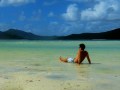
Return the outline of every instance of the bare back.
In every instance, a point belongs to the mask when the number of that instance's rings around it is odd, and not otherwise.
[[[79,64],[83,62],[83,60],[87,57],[89,63],[91,63],[88,52],[83,50],[81,50],[79,49],[77,54],[74,60],[74,62]]]
[[[86,56],[87,58],[88,52],[86,51],[81,50],[80,53],[79,61],[80,60],[79,62],[82,63],[82,62],[85,58]]]

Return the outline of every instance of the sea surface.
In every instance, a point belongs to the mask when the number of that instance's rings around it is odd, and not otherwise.
[[[36,75],[46,78],[46,83],[48,81],[47,80],[51,80],[51,83],[55,81],[57,81],[57,83],[60,83],[69,81],[69,84],[73,82],[77,82],[80,84],[73,84],[77,86],[76,88],[70,87],[68,86],[63,88],[59,87],[56,89],[61,90],[72,90],[71,88],[75,90],[119,90],[120,86],[120,41],[95,40],[91,41],[60,41],[62,40],[56,41],[29,41],[25,40],[21,41],[13,40],[14,41],[5,40],[1,40],[0,43],[0,86],[1,90],[11,90],[12,86],[12,85],[8,83],[14,81],[15,78],[18,79],[16,74],[25,74],[32,77],[36,77]],[[84,64],[79,65],[72,63],[66,63],[60,62],[59,58],[60,56],[65,57],[75,57],[80,43],[84,43],[86,45],[86,49],[89,53],[92,62],[91,66],[88,62],[86,58],[84,62],[82,63]],[[22,88],[16,89],[17,86],[13,88],[13,90],[35,90],[35,88],[32,89],[28,88]],[[48,90],[47,89],[42,89],[41,85],[41,89],[38,90]],[[10,88],[6,88],[7,86],[9,87],[10,85]],[[49,90],[50,86],[47,86]],[[20,85],[16,84],[20,87],[21,83]],[[16,75],[16,77],[13,76]]]

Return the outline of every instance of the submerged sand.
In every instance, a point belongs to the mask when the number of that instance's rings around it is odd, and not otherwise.
[[[88,64],[83,64],[80,66],[75,64],[65,63],[61,63],[59,60],[58,62],[58,67],[56,66],[51,66],[45,67],[37,65],[38,66],[25,66],[27,67],[19,66],[10,66],[7,68],[6,66],[6,72],[2,71],[0,75],[0,90],[102,90],[119,90],[120,86],[119,85],[120,80],[120,76],[118,72],[115,71],[111,72],[110,68],[105,67],[99,63],[94,63],[90,65]]]
[[[25,66],[27,67],[19,66],[10,66],[7,68],[6,69],[7,72],[2,72],[0,76],[0,90],[80,90],[78,89],[85,90],[91,90],[92,88],[92,84],[89,83],[88,77],[85,71],[86,70],[80,71],[77,72],[79,73],[75,73],[71,71],[80,66],[73,65],[71,64],[67,66],[70,69],[64,69],[64,64],[58,61],[60,63],[61,67],[43,67],[38,65],[36,66]],[[79,75],[81,72],[81,76]]]

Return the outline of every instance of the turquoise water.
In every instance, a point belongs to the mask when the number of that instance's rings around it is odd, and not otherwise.
[[[120,81],[120,69],[119,71],[120,65],[120,41],[0,41],[0,73],[9,79],[8,74],[10,74],[20,72],[25,72],[29,75],[33,75],[38,74],[42,75],[48,79],[55,80],[65,81],[66,80],[80,80],[80,83],[87,82],[91,83],[91,88],[86,90],[118,90],[120,87],[119,85]],[[71,63],[63,63],[59,61],[59,56],[68,57],[75,57],[77,52],[79,43],[85,43],[86,45],[86,50],[89,52],[92,63],[93,64],[89,65],[86,59],[82,65],[79,65],[81,66]]]

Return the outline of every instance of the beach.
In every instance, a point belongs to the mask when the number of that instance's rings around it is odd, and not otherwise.
[[[0,41],[0,90],[119,90],[120,86],[119,84],[120,82],[120,70],[119,72],[120,64],[120,41],[95,40],[91,41],[38,41],[29,41],[25,40],[21,41],[11,41],[4,40]],[[61,56],[66,57],[72,57],[74,58],[77,52],[80,43],[85,43],[86,45],[86,50],[89,52],[92,63],[93,64],[88,64],[88,62],[86,58],[82,65],[80,65],[73,63],[64,63],[59,60],[60,55]]]

